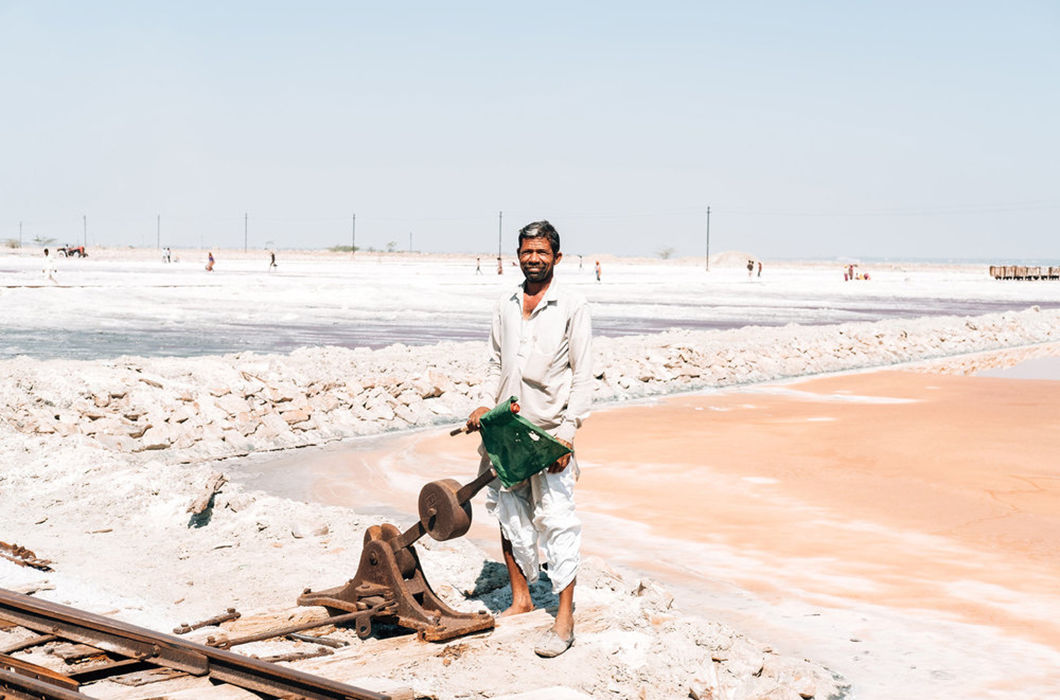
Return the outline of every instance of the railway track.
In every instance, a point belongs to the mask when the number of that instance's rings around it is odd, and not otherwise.
[[[338,682],[226,650],[212,647],[0,588],[0,622],[32,630],[38,636],[0,648],[0,700],[91,700],[91,683],[151,669],[170,669],[172,673],[208,678],[212,681],[239,687],[265,696],[287,700],[390,700],[390,696]],[[81,670],[65,674],[11,655],[17,652],[61,640],[78,646],[65,651],[72,658],[79,654],[94,661]]]

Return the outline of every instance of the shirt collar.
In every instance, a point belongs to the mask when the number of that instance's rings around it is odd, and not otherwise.
[[[535,310],[542,308],[552,303],[558,302],[557,281],[554,276],[551,282],[546,290],[544,295]],[[524,283],[520,282],[513,290],[509,299],[517,302],[521,308],[524,289]]]

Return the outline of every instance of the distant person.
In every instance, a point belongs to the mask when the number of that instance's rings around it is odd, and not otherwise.
[[[53,283],[57,284],[56,269],[55,259],[50,256],[50,252],[48,248],[45,248],[43,252],[44,257],[44,261],[42,269],[42,273],[45,279]]]
[[[601,281],[602,271],[601,263],[598,259],[595,263],[595,273],[596,281],[599,282]]]
[[[748,259],[747,264],[748,278],[750,279],[752,277],[754,268],[754,262],[752,259]]]
[[[212,271],[216,262],[211,250],[208,254],[208,262],[206,266],[206,271]]]
[[[583,268],[583,256],[579,254],[579,270],[580,272]]]
[[[475,274],[477,275],[481,275],[483,274],[481,268],[481,259],[480,257],[476,257],[476,263]]]
[[[499,275],[503,275],[503,264],[501,256],[497,256],[497,274]]]
[[[757,263],[757,277],[761,277],[762,272],[763,264],[760,260]]]
[[[270,251],[270,260],[268,270],[270,272],[277,267],[276,258],[276,254],[274,251]]]
[[[848,265],[847,279],[852,281],[853,279],[854,281],[854,264]]]

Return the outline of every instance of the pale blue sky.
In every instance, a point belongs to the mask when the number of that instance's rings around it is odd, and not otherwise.
[[[711,204],[711,250],[743,250],[764,258],[841,256],[1060,258],[1060,2],[538,2],[59,2],[0,2],[0,238],[40,235],[74,241],[87,215],[89,244],[155,245],[156,214],[162,217],[162,245],[243,246],[243,212],[250,212],[250,246],[319,247],[350,242],[350,215],[356,211],[358,245],[382,247],[389,241],[427,251],[495,251],[498,210],[505,210],[506,249],[519,225],[545,216],[558,225],[568,252],[652,255],[668,246],[680,255],[703,255],[706,205]]]

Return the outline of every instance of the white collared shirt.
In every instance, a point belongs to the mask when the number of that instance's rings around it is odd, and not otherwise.
[[[591,348],[591,321],[587,300],[578,292],[565,288],[554,279],[528,319],[523,319],[523,284],[499,299],[493,314],[489,347],[490,357],[481,397],[482,405],[491,407],[511,396],[519,396],[520,415],[560,439],[573,443],[576,430],[589,415],[592,395]]]

